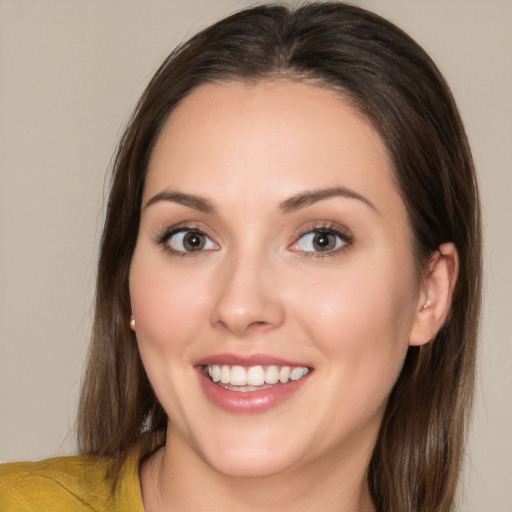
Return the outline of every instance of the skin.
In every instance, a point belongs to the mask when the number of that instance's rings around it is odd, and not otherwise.
[[[456,268],[456,253],[449,243],[433,256],[429,271],[418,279],[413,259],[410,229],[404,204],[394,184],[390,164],[381,139],[365,118],[333,91],[286,80],[251,84],[232,83],[203,85],[193,91],[170,116],[155,146],[146,178],[140,227],[130,273],[130,292],[141,356],[154,390],[170,419],[166,446],[150,458],[140,471],[145,510],[213,511],[248,510],[373,511],[364,477],[390,391],[400,372],[409,345],[427,343],[445,319]],[[241,354],[266,354],[300,363],[314,369],[295,395],[273,409],[255,414],[232,414],[216,406],[205,397],[195,365],[199,359],[220,353]],[[162,235],[176,225],[207,233],[205,249],[194,253],[169,251],[180,247],[175,238],[162,242]],[[333,227],[348,236],[336,239],[338,248],[318,253],[303,234]],[[347,191],[356,198],[337,195],[300,204],[283,212],[283,203],[298,194],[335,188]],[[197,204],[162,197],[172,191],[201,197],[216,211],[202,211]]]

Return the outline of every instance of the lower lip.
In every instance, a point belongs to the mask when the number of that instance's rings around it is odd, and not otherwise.
[[[264,390],[243,392],[239,391],[232,391],[224,388],[214,383],[204,375],[202,368],[198,368],[201,385],[208,399],[216,406],[228,412],[232,413],[247,414],[264,412],[278,406],[289,399],[296,394],[309,377],[310,373],[298,380],[283,384],[275,385]]]

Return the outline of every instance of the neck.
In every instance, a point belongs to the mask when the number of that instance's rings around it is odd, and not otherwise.
[[[341,465],[339,454],[325,457],[318,461],[277,474],[261,477],[232,477],[218,472],[180,442],[168,437],[167,445],[150,457],[141,469],[141,483],[145,512],[189,512],[208,511],[237,512],[241,510],[248,512],[295,510],[303,512],[374,512],[366,480],[366,469],[369,458],[347,459]]]

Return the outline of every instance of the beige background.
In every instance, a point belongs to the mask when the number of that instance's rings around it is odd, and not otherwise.
[[[101,223],[106,169],[130,111],[152,73],[172,48],[183,38],[231,10],[255,3],[241,0],[82,0],[0,0],[0,422],[0,460],[33,459],[74,452],[72,428],[79,380],[90,327],[97,244]],[[390,18],[416,38],[436,60],[452,86],[466,124],[480,177],[486,228],[486,285],[478,397],[461,507],[463,512],[512,512],[512,363],[511,316],[512,208],[509,197],[512,186],[512,0],[370,0],[356,2]]]

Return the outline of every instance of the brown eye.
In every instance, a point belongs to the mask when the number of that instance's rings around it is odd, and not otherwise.
[[[337,240],[335,235],[331,233],[318,232],[314,234],[312,242],[314,248],[318,251],[329,251],[335,249]]]
[[[303,234],[291,248],[292,250],[307,253],[328,253],[336,251],[351,243],[351,239],[343,233],[331,228],[324,228],[320,229],[316,229]]]
[[[183,245],[186,251],[197,251],[202,249],[205,245],[205,237],[203,234],[194,232],[187,232],[183,238]]]
[[[167,239],[165,243],[175,252],[183,252],[183,253],[217,249],[218,247],[207,235],[199,231],[195,231],[182,229],[171,234]]]

